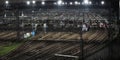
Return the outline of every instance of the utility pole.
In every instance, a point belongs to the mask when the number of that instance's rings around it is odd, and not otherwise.
[[[82,23],[84,23],[84,19],[85,21],[84,16],[85,9],[84,8],[83,16],[83,20],[80,27],[80,48],[81,52],[80,55],[79,60],[84,60],[84,41],[82,37],[83,32],[82,31]]]
[[[80,47],[81,53],[79,58],[81,58],[78,60],[84,60],[84,49],[83,51],[84,46],[84,42],[82,36],[82,27],[81,25],[80,32]]]
[[[108,40],[112,40],[112,36],[113,37],[110,33],[112,32],[110,31],[113,31],[112,25],[114,25],[110,23],[110,25],[108,29]],[[109,56],[110,58],[109,59],[113,60],[113,55],[112,57],[113,50],[112,45],[114,43],[112,43],[110,44],[109,45]],[[112,7],[111,2],[109,2],[108,10],[109,12],[109,19],[111,23],[112,21],[112,17],[111,19],[112,15],[111,5]]]
[[[16,18],[16,26],[17,36],[17,40],[20,40],[20,29],[21,31],[20,27],[20,23],[19,14],[20,14],[18,9],[17,8],[15,12]]]

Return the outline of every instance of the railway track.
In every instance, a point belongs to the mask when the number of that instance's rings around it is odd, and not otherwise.
[[[70,43],[66,42],[46,42],[48,41],[44,42],[42,41],[40,42],[36,41],[33,39],[33,40],[26,42],[15,51],[10,54],[6,55],[8,56],[2,57],[4,58],[2,59],[7,58],[7,60],[16,60],[14,59],[21,60],[36,60],[38,59],[47,60],[45,59],[50,60],[55,60],[57,59],[55,55],[56,54],[62,54],[75,56],[79,56],[81,52],[80,49],[79,43],[69,42]],[[103,31],[96,30],[95,32],[91,31],[87,32],[83,34],[83,39],[84,41],[89,43],[94,42],[96,42],[93,44],[85,44],[84,49],[85,55],[86,55],[90,54],[91,50],[92,50],[94,53],[97,49],[102,48],[100,44],[95,45],[97,44],[96,43],[98,43],[106,41],[107,37],[107,33],[104,29]],[[60,38],[64,38],[65,40],[80,37],[80,35],[71,33],[65,34],[64,32],[60,33],[52,32],[50,33],[41,35],[41,34],[36,37],[34,37],[36,40],[39,36],[43,36],[42,38],[46,39],[49,38],[59,40]]]

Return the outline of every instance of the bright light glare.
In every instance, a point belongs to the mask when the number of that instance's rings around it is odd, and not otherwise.
[[[91,5],[92,3],[92,2],[88,0],[85,0],[81,3],[84,5]]]
[[[30,1],[25,2],[28,4],[26,5],[30,5]]]
[[[43,2],[41,2],[42,5],[46,5],[45,4],[44,0]]]
[[[77,1],[74,2],[76,6],[78,3]]]
[[[5,4],[9,4],[9,1],[5,1]]]
[[[35,2],[37,1],[32,1],[33,4],[37,3]]]
[[[84,0],[84,4],[89,4],[89,1],[88,0]]]
[[[80,2],[75,1],[74,4],[76,5],[80,5]]]
[[[101,1],[101,3],[103,6],[105,2],[103,1]]]
[[[59,5],[62,5],[62,0],[60,0],[56,3]]]

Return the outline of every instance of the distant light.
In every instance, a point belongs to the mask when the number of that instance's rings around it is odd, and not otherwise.
[[[91,5],[92,3],[92,2],[88,0],[84,0],[82,3],[82,5]]]
[[[106,3],[103,1],[101,1],[101,4],[104,5]]]
[[[60,5],[62,5],[62,0],[58,0],[57,4]]]
[[[89,4],[89,1],[88,0],[84,0],[84,4],[87,4],[85,5]]]
[[[74,2],[76,6],[77,4],[78,6],[78,2],[77,1]]]
[[[23,18],[24,15],[23,11],[21,15]]]
[[[34,11],[33,9],[32,13],[36,12]]]
[[[80,2],[76,1],[73,3],[76,5],[80,5]]]
[[[45,2],[43,1],[40,3],[43,5],[45,5]]]
[[[37,1],[32,1],[33,4],[37,3],[35,2]]]
[[[90,6],[92,3],[90,0],[89,2]]]
[[[9,4],[9,1],[5,1],[5,4]]]
[[[26,5],[30,5],[30,1],[25,2],[28,4]]]
[[[70,6],[71,5],[74,3],[70,2]]]
[[[4,17],[6,18],[7,17],[5,13]]]

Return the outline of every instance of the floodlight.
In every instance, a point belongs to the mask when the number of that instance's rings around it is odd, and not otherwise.
[[[76,6],[78,3],[77,1],[74,2]]]
[[[9,4],[9,1],[5,1],[5,4]]]
[[[60,5],[62,5],[62,0],[58,0],[57,4]]]
[[[37,1],[32,1],[33,4],[37,3],[35,2]]]
[[[101,1],[101,3],[103,6],[105,2],[103,1]]]
[[[89,1],[88,0],[84,0],[84,4],[87,4],[85,5],[89,4]]]
[[[45,5],[45,2],[43,1],[40,3],[43,5]]]
[[[30,1],[27,1],[26,4],[29,5],[30,5]]]

